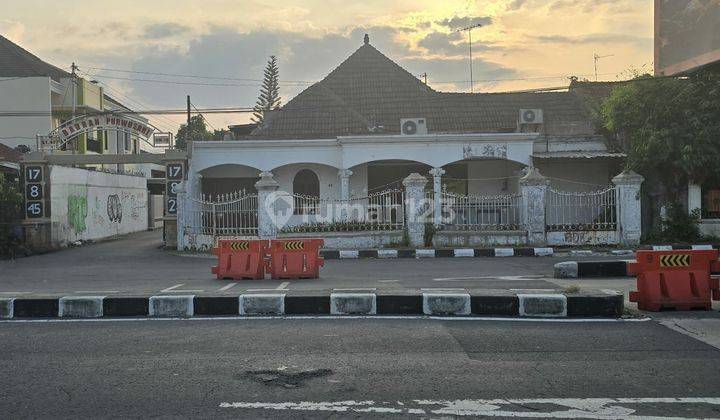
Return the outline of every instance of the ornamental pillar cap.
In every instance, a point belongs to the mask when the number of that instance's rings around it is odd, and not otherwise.
[[[643,183],[644,177],[637,173],[631,170],[626,170],[616,176],[612,180],[613,184],[618,185],[639,185]]]
[[[547,178],[542,175],[539,170],[535,167],[528,167],[525,176],[521,177],[519,181],[520,185],[527,186],[547,186],[548,182]]]
[[[278,190],[279,186],[278,182],[274,180],[274,176],[272,172],[260,172],[260,180],[255,183],[256,189],[261,190]]]
[[[434,177],[438,177],[443,175],[447,172],[445,170],[440,167],[436,167],[436,168],[431,169],[428,173]]]
[[[402,183],[406,187],[418,186],[423,187],[427,184],[428,180],[427,178],[417,173],[412,173],[404,179]]]

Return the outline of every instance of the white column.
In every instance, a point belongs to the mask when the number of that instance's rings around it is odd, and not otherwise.
[[[688,213],[692,215],[693,211],[697,210],[699,212],[702,206],[702,191],[700,185],[689,183],[688,186],[687,198],[688,202]]]
[[[413,173],[403,180],[403,184],[405,188],[405,199],[406,203],[405,208],[406,213],[405,215],[406,225],[411,246],[416,247],[420,247],[424,246],[425,222],[421,217],[424,209],[425,194],[424,192],[428,179],[417,173]]]
[[[547,187],[547,179],[541,175],[537,168],[529,167],[527,172],[519,181],[520,192],[522,197],[521,220],[522,224],[527,231],[529,244],[534,244],[541,245],[547,242],[545,234],[546,225],[545,202]]]
[[[644,180],[642,176],[632,171],[625,171],[613,178],[613,182],[616,187],[616,208],[619,238],[619,242],[624,245],[636,245],[640,243],[642,226],[641,221],[641,200],[640,191],[641,185]]]
[[[442,207],[441,203],[442,195],[441,196],[442,188],[442,176],[446,172],[440,167],[435,167],[428,172],[433,178],[433,222],[435,226],[440,226],[442,223]]]
[[[256,182],[255,186],[258,192],[258,234],[260,238],[274,238],[277,234],[277,229],[275,203],[277,198],[276,193],[280,185],[274,180],[272,172],[260,172],[260,180]]]
[[[343,202],[349,200],[350,196],[349,178],[354,173],[348,169],[342,169],[338,171],[338,175],[340,179],[340,197]]]

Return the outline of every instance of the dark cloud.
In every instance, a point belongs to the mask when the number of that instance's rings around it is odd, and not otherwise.
[[[435,22],[438,24],[449,28],[455,30],[474,25],[479,24],[486,26],[492,24],[492,18],[488,16],[482,17],[464,17],[454,16],[456,17]]]
[[[446,33],[440,32],[434,32],[427,35],[418,42],[418,46],[426,49],[429,53],[438,54],[455,55],[466,51],[467,47],[458,41],[462,41],[462,35],[457,32]]]
[[[428,73],[428,84],[434,88],[444,90],[448,91],[469,91],[469,61],[464,58],[458,58],[441,60],[417,58],[408,58],[410,59],[399,60],[399,64],[406,68],[413,74]],[[518,71],[493,62],[486,61],[480,58],[474,57],[473,62],[474,85],[476,92],[489,89],[498,84],[497,80],[518,77]]]
[[[144,30],[142,37],[148,39],[159,39],[166,38],[182,34],[188,32],[191,28],[187,26],[171,22],[167,22],[165,23],[160,23],[147,25]]]
[[[507,10],[517,10],[522,8],[525,4],[527,0],[512,0],[506,7]]]

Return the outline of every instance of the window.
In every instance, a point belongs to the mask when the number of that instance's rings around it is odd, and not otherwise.
[[[123,133],[124,137],[124,147],[126,151],[131,151],[132,149],[132,145],[130,135],[129,133]]]
[[[317,214],[319,207],[319,178],[313,171],[306,169],[301,169],[295,176],[293,181],[294,205],[294,214]]]

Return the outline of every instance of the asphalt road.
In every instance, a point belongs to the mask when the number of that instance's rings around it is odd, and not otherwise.
[[[377,260],[328,260],[321,272],[321,278],[313,280],[292,280],[232,281],[215,279],[209,270],[217,259],[208,255],[185,255],[163,250],[160,232],[142,232],[119,239],[11,261],[0,261],[0,296],[28,297],[33,296],[150,294],[177,293],[232,295],[259,289],[280,290],[322,290],[366,288],[404,290],[461,288],[468,289],[562,289],[567,284],[552,279],[553,265],[568,258],[547,257],[475,258],[462,259],[458,258]],[[588,289],[613,289],[627,292],[633,288],[634,280],[626,279],[608,279],[599,287],[594,287],[594,282],[572,281]],[[582,259],[616,259],[619,257],[599,257],[595,256]]]
[[[639,416],[693,418],[720,418],[720,350],[654,322],[593,322],[449,321],[425,319],[335,319],[164,320],[52,322],[0,322],[1,417],[8,418],[179,418],[433,418],[474,417],[611,418]]]

